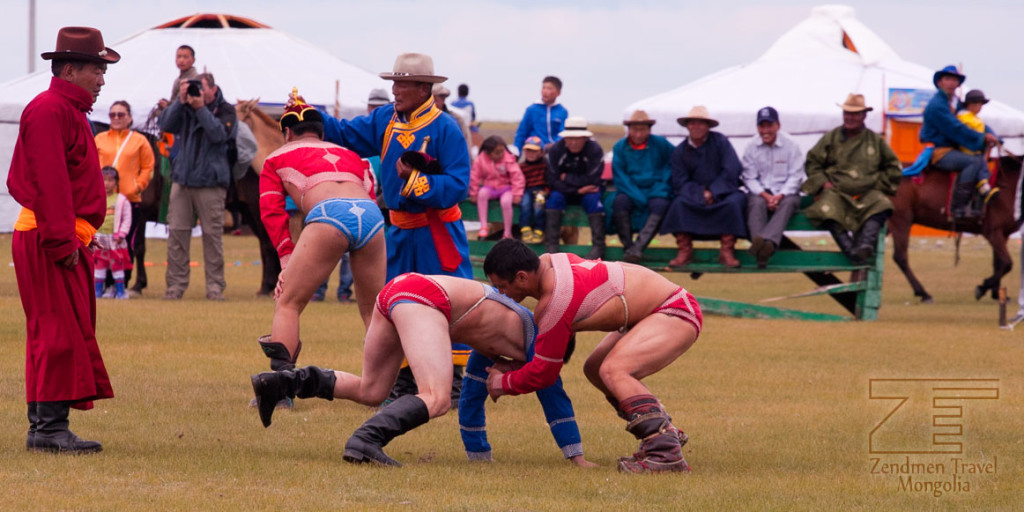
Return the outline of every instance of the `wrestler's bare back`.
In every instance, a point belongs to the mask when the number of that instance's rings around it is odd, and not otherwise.
[[[679,286],[657,273],[645,267],[623,262],[606,262],[610,264],[620,265],[624,272],[624,296],[628,305],[629,328],[650,315],[652,311],[663,303]],[[572,331],[594,331],[611,332],[622,328],[626,316],[622,300],[617,297],[613,297],[600,306],[594,313],[587,318],[577,320],[572,323]],[[535,309],[535,316],[539,325],[554,295],[555,273],[548,254],[540,256],[541,263],[538,269],[541,282],[541,299]]]
[[[468,345],[491,359],[501,356],[520,362],[525,361],[524,334],[522,321],[517,313],[505,306],[493,300],[484,300],[464,318],[461,317],[484,296],[484,284],[477,281],[456,277],[433,275],[429,277],[444,288],[451,302],[451,318],[453,322],[462,318],[450,331],[450,337],[454,341]]]

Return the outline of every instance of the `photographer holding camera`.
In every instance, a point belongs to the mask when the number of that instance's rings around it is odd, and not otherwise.
[[[159,117],[160,130],[174,134],[178,153],[172,164],[171,176],[172,182],[167,217],[169,232],[167,251],[166,292],[164,298],[172,300],[181,299],[188,286],[190,272],[189,261],[191,233],[194,218],[198,216],[202,231],[207,300],[224,300],[223,291],[225,287],[222,242],[224,205],[231,175],[228,157],[229,142],[235,138],[237,120],[234,106],[226,102],[211,73],[198,74],[198,80],[182,80],[179,86],[178,96]]]

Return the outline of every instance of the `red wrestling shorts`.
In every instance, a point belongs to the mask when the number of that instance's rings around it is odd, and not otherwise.
[[[377,296],[376,309],[389,321],[394,323],[390,316],[392,308],[396,305],[402,303],[412,303],[426,305],[441,312],[450,324],[451,318],[451,302],[445,290],[433,280],[426,276],[416,273],[406,273],[395,278],[386,284]]]
[[[699,337],[702,329],[703,317],[700,307],[696,299],[684,288],[680,287],[659,306],[652,311],[652,313],[661,313],[680,318],[692,324],[696,329]]]

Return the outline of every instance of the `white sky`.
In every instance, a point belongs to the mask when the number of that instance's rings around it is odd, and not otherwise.
[[[35,61],[38,71],[47,65],[37,55],[53,49],[58,29],[71,24],[101,28],[108,45],[142,30],[196,12],[218,12],[246,16],[323,47],[344,60],[372,72],[389,71],[398,52],[415,51],[433,55],[436,73],[450,77],[447,86],[454,92],[458,83],[468,83],[481,120],[518,120],[527,105],[538,100],[541,77],[552,73],[566,82],[560,101],[574,114],[599,122],[618,122],[627,104],[677,87],[723,68],[756,59],[781,35],[809,16],[811,8],[825,1],[721,0],[715,2],[638,0],[626,1],[598,0],[461,0],[428,2],[409,0],[249,0],[37,0]],[[858,19],[888,42],[903,59],[936,69],[952,63],[962,65],[970,88],[982,88],[988,96],[1024,110],[1024,65],[1018,60],[1024,47],[1024,0],[848,1]],[[28,0],[2,0],[4,26],[0,33],[0,83],[28,73]],[[172,55],[153,55],[167,62],[168,83],[177,74]]]

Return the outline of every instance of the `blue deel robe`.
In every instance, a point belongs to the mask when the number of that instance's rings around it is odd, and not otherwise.
[[[671,182],[674,198],[662,223],[661,233],[689,233],[700,238],[715,238],[728,234],[747,238],[745,211],[746,195],[739,189],[742,166],[733,146],[723,134],[710,130],[706,140],[699,148],[692,147],[688,138],[678,145],[669,159],[672,172]],[[703,193],[706,188],[713,194],[713,204],[705,205]]]

